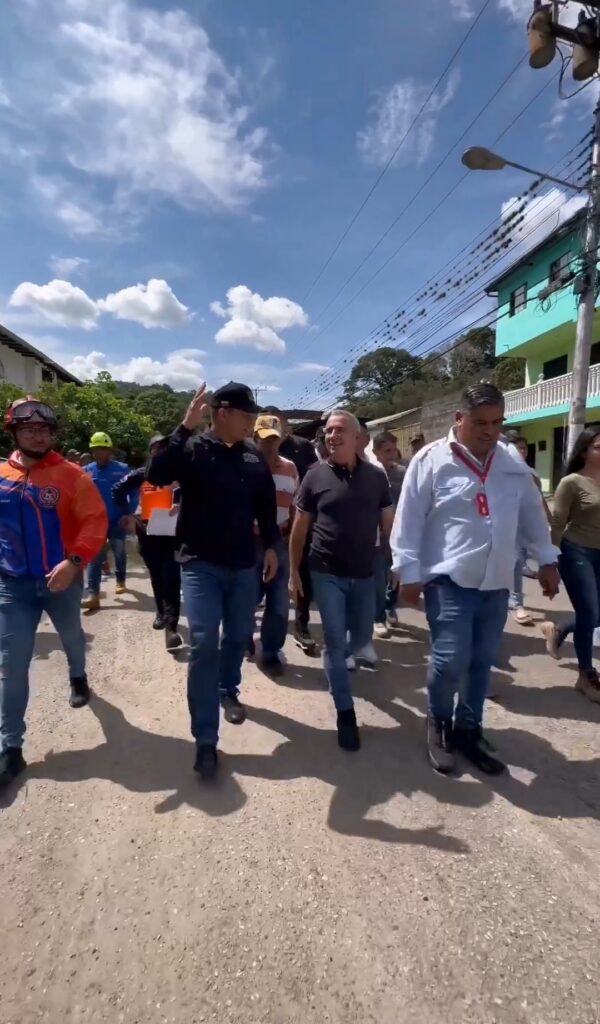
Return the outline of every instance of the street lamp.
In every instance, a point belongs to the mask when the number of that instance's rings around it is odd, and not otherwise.
[[[585,247],[582,256],[582,273],[583,287],[579,294],[579,301],[569,417],[567,451],[570,456],[577,438],[585,427],[589,371],[597,293],[597,267],[600,236],[600,102],[596,108],[590,187],[576,184],[533,169],[505,158],[481,146],[470,147],[463,154],[461,163],[471,170],[501,170],[509,166],[587,196]]]
[[[462,163],[470,170],[494,171],[503,169],[508,166],[518,169],[539,178],[544,179],[581,193],[587,192],[589,188],[544,173],[507,159],[482,146],[474,146],[467,149],[462,156]]]

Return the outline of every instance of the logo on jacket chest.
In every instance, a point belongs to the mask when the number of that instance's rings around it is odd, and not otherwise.
[[[256,464],[260,462],[259,457],[249,452],[244,452],[243,457],[244,462]]]
[[[38,495],[38,504],[44,508],[54,508],[57,506],[60,496],[60,491],[54,486],[49,485],[40,488]]]

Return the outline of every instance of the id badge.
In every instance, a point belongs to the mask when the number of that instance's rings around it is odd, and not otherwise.
[[[485,517],[489,517],[489,506],[487,496],[485,493],[481,492],[476,495],[476,503],[478,512],[481,516]]]

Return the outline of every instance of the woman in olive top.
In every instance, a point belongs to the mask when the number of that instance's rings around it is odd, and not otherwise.
[[[567,466],[567,474],[560,482],[555,494],[552,521],[552,540],[561,550],[559,565],[562,578],[575,612],[574,641],[579,668],[576,688],[591,700],[600,703],[600,680],[592,660],[593,635],[595,627],[600,624],[600,429],[585,429],[577,440]],[[553,639],[557,650],[565,636],[573,627],[572,623],[555,633]]]

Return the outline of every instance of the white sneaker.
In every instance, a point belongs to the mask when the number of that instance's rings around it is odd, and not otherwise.
[[[391,634],[389,629],[387,625],[383,623],[374,623],[374,634],[377,639],[386,639],[390,638]]]
[[[356,663],[355,659],[353,655],[349,655],[346,659],[346,667],[348,671],[356,671]]]
[[[378,658],[372,643],[368,643],[362,648],[356,652],[356,658],[371,668],[375,668],[378,663]]]

